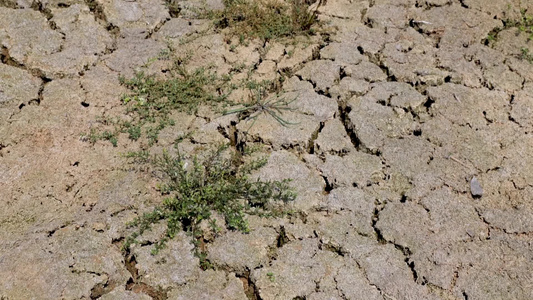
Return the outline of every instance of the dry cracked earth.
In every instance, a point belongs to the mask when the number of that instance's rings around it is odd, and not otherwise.
[[[496,40],[488,44],[485,38],[507,18],[519,16],[521,8],[533,13],[532,1],[504,0],[330,0],[319,8],[319,17],[331,31],[288,44],[252,42],[232,48],[223,35],[212,28],[212,21],[197,17],[194,0],[177,2],[180,9],[170,9],[160,0],[0,0],[0,299],[373,299],[533,299],[533,64],[520,58],[521,48],[533,49],[527,35],[511,27],[500,32]],[[286,127],[262,114],[252,128],[232,114],[224,117],[202,108],[195,115],[175,114],[176,124],[162,131],[154,151],[171,144],[181,134],[190,132],[189,149],[217,142],[264,145],[269,162],[253,176],[273,180],[289,178],[299,195],[291,205],[298,214],[281,218],[248,217],[251,233],[227,231],[205,245],[208,260],[215,269],[201,270],[190,238],[181,232],[156,256],[150,255],[150,243],[134,246],[131,255],[124,256],[120,245],[128,233],[126,223],[161,200],[153,175],[128,166],[119,154],[142,147],[121,134],[117,148],[102,140],[92,144],[80,138],[103,115],[119,115],[122,111],[120,97],[127,90],[119,81],[119,75],[129,77],[168,47],[191,54],[189,68],[210,64],[221,74],[235,71],[235,65],[245,65],[253,79],[284,79],[282,90],[298,99],[284,117],[298,124]],[[147,71],[157,73],[165,70],[165,61],[155,61]],[[223,3],[209,0],[208,7],[221,10]]]

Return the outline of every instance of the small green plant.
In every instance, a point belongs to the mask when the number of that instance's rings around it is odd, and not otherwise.
[[[533,40],[533,16],[527,14],[527,11],[524,9],[520,9],[520,18],[517,20],[508,19],[503,22],[504,24],[503,28],[497,28],[491,31],[485,40],[485,44],[488,45],[493,42],[497,40],[498,35],[502,30],[510,28],[517,28],[517,34],[521,32],[528,34],[528,41]],[[511,7],[508,7],[508,10],[511,10]]]
[[[103,132],[99,133],[95,128],[91,128],[90,132],[82,134],[81,139],[81,140],[85,141],[89,141],[92,145],[93,144],[100,140],[106,140],[110,142],[114,147],[117,147],[118,143],[118,133],[115,131],[104,130]]]
[[[215,95],[219,81],[216,75],[203,68],[197,69],[191,73],[187,72],[183,66],[177,65],[170,72],[168,79],[158,79],[154,76],[146,75],[142,72],[137,73],[134,77],[128,80],[121,78],[121,83],[130,89],[130,93],[123,96],[123,103],[128,105],[128,112],[133,112],[140,118],[152,122],[158,117],[165,117],[172,111],[184,111],[190,113],[194,113],[200,104],[207,104],[220,103],[225,99],[225,95]]]
[[[165,4],[167,7],[169,11],[170,16],[174,18],[176,18],[178,17],[181,10],[181,9],[179,6],[179,2],[176,0],[165,0]]]
[[[285,97],[275,96],[268,97],[266,86],[266,83],[249,82],[247,87],[250,92],[250,97],[252,100],[248,103],[244,104],[244,107],[226,111],[225,110],[224,115],[236,113],[240,115],[240,120],[253,120],[249,128],[250,129],[255,123],[259,115],[264,114],[270,115],[273,118],[283,126],[293,125],[298,124],[286,120],[281,116],[284,111],[294,111],[295,109],[290,107],[290,104],[297,100],[296,98],[288,100]]]
[[[270,281],[273,282],[275,281],[275,277],[274,273],[270,272],[269,272],[266,274]]]
[[[530,52],[528,48],[521,48],[521,53],[520,58],[525,60],[531,63],[533,63],[533,53]]]
[[[123,157],[128,159],[132,159],[134,161],[138,163],[146,163],[149,161],[150,155],[148,151],[147,150],[143,150],[141,151],[130,151],[120,155]]]
[[[492,42],[496,41],[496,39],[497,33],[492,31],[488,34],[487,38],[486,38],[488,43],[492,43]]]
[[[528,34],[529,34],[528,41],[533,39],[533,16],[525,14],[528,12],[524,9],[521,9],[521,19],[515,23],[513,27],[517,27],[520,32],[524,32]]]
[[[232,33],[240,38],[242,44],[245,38],[259,38],[265,40],[292,36],[302,34],[312,34],[313,30],[312,26],[318,22],[317,6],[315,10],[309,10],[309,4],[304,0],[289,0],[285,1],[275,0],[224,0],[225,8],[223,11],[215,15],[216,22],[216,26],[220,28],[230,28]]]
[[[130,122],[123,122],[123,124],[122,124],[125,130],[128,134],[130,139],[133,140],[137,140],[140,138],[141,134],[141,127]]]
[[[196,112],[199,105],[203,104],[215,106],[225,104],[226,94],[222,90],[231,90],[231,86],[226,84],[229,79],[225,78],[219,78],[214,74],[209,72],[202,67],[192,72],[187,72],[180,62],[176,62],[169,75],[169,79],[158,79],[154,76],[147,75],[142,72],[136,73],[134,77],[130,79],[120,78],[120,83],[129,88],[130,92],[122,96],[122,102],[126,107],[126,113],[131,117],[129,121],[124,121],[120,119],[100,121],[103,125],[113,125],[114,128],[99,133],[93,128],[89,134],[85,134],[82,138],[94,143],[98,140],[108,140],[116,147],[119,133],[127,133],[130,140],[137,140],[145,135],[150,145],[154,144],[157,140],[159,132],[167,126],[173,126],[174,122],[169,116],[172,111],[183,111],[191,114]],[[165,52],[166,56],[170,55]]]
[[[248,224],[245,219],[245,214],[257,214],[265,216],[274,216],[282,213],[276,203],[280,204],[295,199],[295,194],[288,184],[289,180],[279,181],[262,181],[249,179],[249,174],[266,164],[266,160],[262,159],[241,164],[238,157],[225,155],[228,146],[221,146],[216,150],[208,153],[204,158],[190,157],[179,154],[175,157],[171,157],[168,153],[147,159],[164,175],[165,182],[159,186],[167,194],[173,195],[164,200],[162,204],[152,211],[137,218],[129,225],[137,229],[125,242],[124,249],[128,249],[138,236],[150,228],[152,224],[165,220],[167,224],[165,235],[155,246],[153,253],[155,254],[182,229],[193,236],[193,241],[198,242],[201,233],[199,227],[200,223],[204,220],[208,221],[213,230],[220,230],[211,215],[213,210],[224,216],[227,228],[244,232],[249,232]],[[202,252],[196,243],[196,255],[201,258]],[[138,155],[129,154],[135,158],[140,157],[146,159],[145,153]]]

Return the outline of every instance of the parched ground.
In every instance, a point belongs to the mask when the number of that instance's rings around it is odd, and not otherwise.
[[[328,32],[289,43],[251,41],[245,45],[231,46],[223,34],[211,28],[212,21],[197,18],[194,1],[172,2],[171,9],[162,1],[84,0],[0,0],[0,299],[397,299],[533,299],[533,64],[523,57],[524,48],[533,53],[529,34],[510,27],[499,32],[494,40],[486,40],[490,32],[503,26],[502,20],[520,18],[520,8],[533,15],[533,2],[514,0],[330,0],[318,10]],[[154,176],[128,164],[120,154],[146,146],[119,135],[118,148],[103,140],[92,144],[80,137],[95,127],[97,118],[122,114],[120,96],[128,90],[119,82],[118,75],[129,76],[169,48],[190,55],[189,68],[210,65],[221,75],[232,71],[236,77],[275,80],[285,76],[281,90],[295,97],[294,110],[283,117],[298,124],[285,127],[263,114],[252,127],[234,115],[223,117],[203,108],[194,115],[174,114],[176,124],[162,131],[158,143],[149,150],[156,152],[187,132],[193,133],[185,145],[190,149],[220,142],[243,145],[263,144],[270,160],[253,176],[273,180],[291,178],[299,197],[290,205],[297,214],[277,219],[249,217],[251,233],[227,231],[206,243],[207,259],[215,268],[203,272],[189,237],[181,232],[159,255],[151,256],[150,236],[126,256],[120,249],[127,232],[126,223],[161,201]],[[149,65],[148,71],[158,75],[168,67],[163,59]],[[208,1],[208,8],[222,9],[221,2]],[[246,93],[235,90],[235,100]]]

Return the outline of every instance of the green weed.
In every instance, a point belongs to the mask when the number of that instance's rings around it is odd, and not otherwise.
[[[123,96],[121,101],[126,108],[126,113],[131,117],[129,121],[124,121],[120,119],[105,121],[105,125],[113,125],[114,129],[99,133],[93,128],[90,133],[84,135],[83,139],[94,143],[98,140],[109,140],[115,147],[117,143],[117,138],[120,133],[127,133],[130,140],[137,140],[143,136],[146,136],[150,145],[154,144],[157,140],[159,132],[167,126],[173,126],[174,122],[169,116],[172,111],[182,111],[193,115],[197,110],[200,104],[215,106],[225,104],[227,94],[221,91],[232,89],[226,83],[229,78],[220,78],[204,69],[200,68],[191,73],[187,72],[183,66],[177,65],[170,72],[168,79],[158,79],[154,76],[150,76],[140,72],[130,79],[120,78],[120,82],[131,91]]]
[[[273,282],[275,281],[275,277],[274,273],[270,272],[269,272],[266,274],[270,281]]]
[[[184,111],[190,113],[194,113],[200,104],[207,104],[220,103],[225,99],[223,95],[214,95],[219,81],[217,76],[202,68],[200,68],[191,73],[187,72],[184,67],[177,66],[169,73],[169,79],[157,79],[153,76],[146,75],[142,72],[137,73],[134,77],[128,80],[121,78],[121,83],[132,91],[128,94],[123,96],[123,100],[124,104],[128,105],[128,112],[134,113],[140,118],[152,122],[158,117],[165,117],[172,111]]]
[[[521,13],[521,19],[515,22],[511,22],[511,27],[516,27],[519,31],[520,32],[524,32],[528,34],[529,34],[528,41],[533,39],[533,16],[529,15],[526,14],[526,10],[522,8]]]
[[[249,179],[249,174],[263,166],[267,160],[261,159],[242,164],[238,157],[225,155],[227,146],[223,146],[214,151],[210,152],[203,158],[186,156],[179,154],[174,157],[165,152],[162,156],[149,158],[149,162],[155,166],[164,176],[165,180],[160,189],[165,193],[172,195],[164,200],[162,204],[152,211],[137,218],[129,225],[136,228],[136,232],[126,239],[124,248],[128,249],[138,236],[150,228],[152,224],[165,220],[167,224],[165,235],[155,246],[153,251],[154,255],[171,239],[181,230],[188,232],[196,242],[201,235],[199,225],[203,220],[207,220],[214,231],[218,228],[211,214],[213,210],[224,216],[227,228],[244,232],[249,232],[248,224],[245,219],[245,214],[257,214],[267,216],[273,216],[281,213],[274,203],[291,201],[295,198],[295,194],[289,186],[289,181],[262,181]],[[196,246],[197,256],[201,257],[202,251]],[[129,156],[146,158],[145,154]]]
[[[524,9],[520,9],[520,18],[517,20],[508,19],[503,21],[504,25],[503,28],[496,28],[490,32],[485,40],[485,44],[488,45],[496,41],[499,33],[500,32],[505,29],[513,28],[517,28],[517,34],[521,32],[528,34],[528,41],[533,40],[533,16],[527,14],[527,11]],[[512,8],[508,8],[509,10]]]
[[[92,145],[93,144],[100,140],[106,140],[110,142],[114,147],[117,147],[118,143],[118,132],[114,131],[105,130],[102,132],[97,131],[95,128],[91,128],[90,132],[89,133],[85,133],[81,135],[81,140],[85,141],[89,141]]]
[[[141,72],[128,80],[121,78],[121,83],[129,88],[131,92],[123,96],[122,101],[127,107],[127,113],[132,116],[136,125],[127,129],[131,139],[140,137],[140,127],[149,123],[157,123],[157,125],[146,127],[146,132],[150,145],[157,141],[158,133],[167,126],[173,126],[173,120],[169,119],[169,114],[174,111],[183,111],[193,115],[201,104],[205,104],[215,106],[219,105],[225,101],[227,95],[221,92],[226,81],[203,68],[197,69],[191,73],[187,72],[183,66],[177,64],[170,72],[168,79],[157,79],[153,76],[148,76]]]
[[[181,9],[179,6],[179,5],[178,1],[174,0],[165,0],[165,4],[169,11],[170,16],[174,18],[176,18],[178,17],[181,10]]]
[[[250,129],[255,123],[259,115],[266,114],[273,118],[283,126],[293,125],[298,124],[286,120],[281,116],[284,111],[292,111],[296,110],[289,105],[297,99],[288,99],[277,96],[268,97],[266,85],[268,83],[263,83],[249,82],[247,87],[250,92],[250,98],[252,99],[249,103],[245,103],[243,107],[231,110],[225,111],[224,114],[239,114],[239,118],[242,120],[253,120],[249,128]]]
[[[525,60],[531,63],[533,63],[533,53],[530,52],[528,48],[521,48],[521,53],[520,58]]]
[[[309,10],[309,4],[304,0],[290,0],[286,1],[272,0],[224,0],[225,9],[214,16],[216,20],[215,25],[220,28],[230,28],[233,35],[240,37],[241,43],[245,38],[259,38],[265,40],[313,33],[313,25],[318,22],[317,13],[316,8],[313,12]]]

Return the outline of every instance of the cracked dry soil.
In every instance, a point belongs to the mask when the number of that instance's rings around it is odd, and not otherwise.
[[[195,15],[196,1],[177,1],[178,9],[153,0],[0,0],[0,299],[31,299],[405,299],[533,299],[533,64],[519,57],[522,48],[533,49],[527,35],[510,27],[499,32],[496,40],[488,44],[486,37],[507,19],[519,17],[521,8],[533,15],[533,2],[525,0],[329,0],[319,10],[319,17],[330,30],[289,44],[253,41],[231,48],[223,34],[210,28],[211,22]],[[194,134],[184,145],[191,150],[220,141],[244,146],[262,144],[269,163],[253,176],[267,180],[290,179],[299,196],[291,205],[297,214],[275,220],[249,216],[250,234],[227,231],[203,245],[214,270],[202,271],[189,238],[182,232],[159,255],[151,256],[149,242],[135,246],[127,256],[120,251],[127,223],[162,199],[151,175],[127,165],[119,153],[140,149],[141,144],[120,136],[117,149],[102,140],[93,145],[79,139],[81,134],[90,130],[99,116],[121,115],[120,97],[126,91],[117,78],[121,75],[128,77],[170,45],[178,52],[191,52],[189,68],[212,64],[219,74],[234,72],[235,77],[276,80],[283,78],[282,91],[297,98],[286,118],[298,124],[285,128],[271,118],[260,116],[253,127],[231,115],[221,118],[204,108],[193,116],[176,113],[176,125],[162,131],[158,142],[150,151],[171,145],[175,138],[189,131]],[[165,61],[155,61],[147,70],[157,75],[166,69]],[[482,196],[472,197],[471,182],[474,177],[483,190]],[[221,9],[223,2],[208,0],[208,8]],[[240,74],[235,65],[247,66]]]

